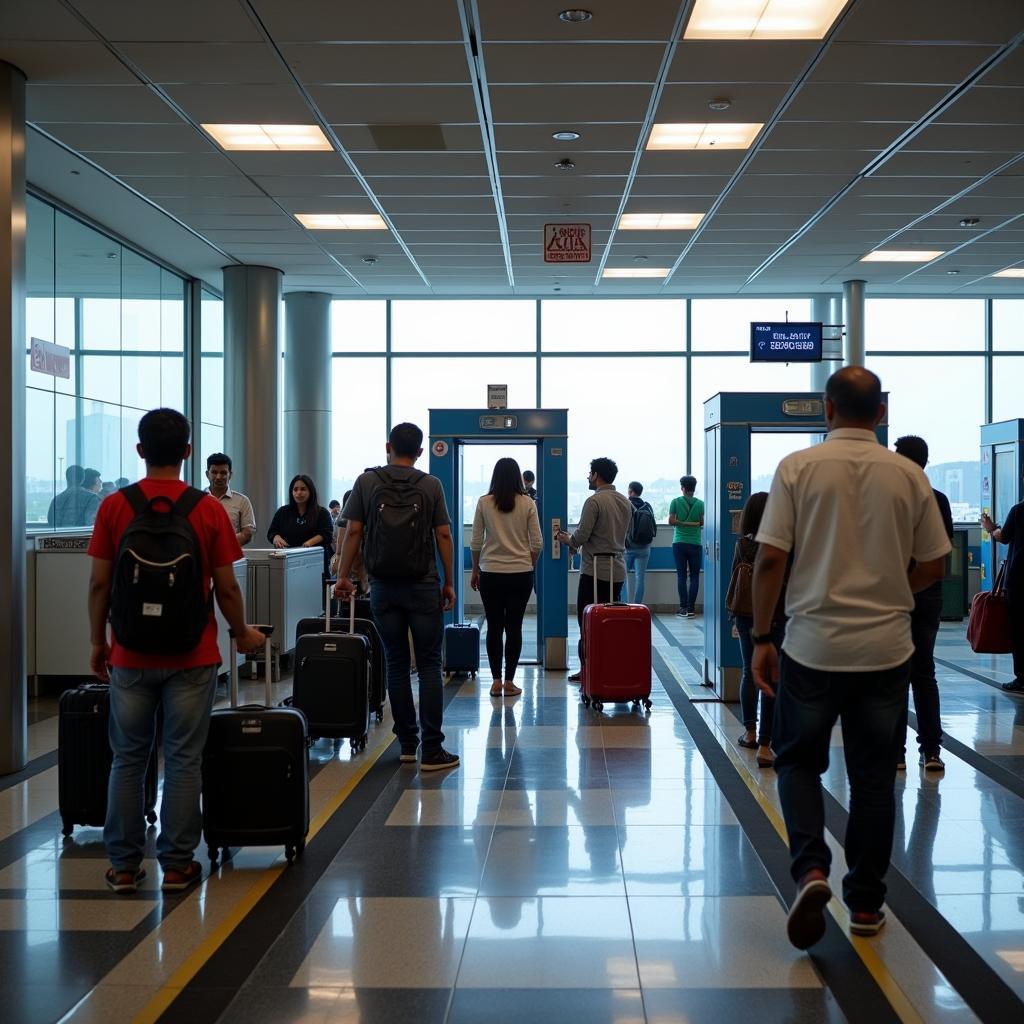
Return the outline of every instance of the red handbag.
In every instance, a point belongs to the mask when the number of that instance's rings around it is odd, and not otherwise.
[[[1003,581],[1006,565],[1005,560],[997,573],[991,592],[976,593],[971,606],[967,629],[967,639],[971,648],[975,653],[992,654],[1002,654],[1011,653],[1013,648],[1009,609],[1003,585]]]

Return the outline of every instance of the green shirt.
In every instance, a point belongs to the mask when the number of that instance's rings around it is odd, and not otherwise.
[[[704,514],[704,502],[698,499],[681,495],[673,499],[669,507],[669,512],[676,516],[677,522],[674,532],[673,543],[701,544],[701,529],[700,525],[686,526],[681,524],[688,522],[697,522],[701,520]]]

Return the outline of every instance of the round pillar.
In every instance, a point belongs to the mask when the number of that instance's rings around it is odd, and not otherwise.
[[[851,280],[843,283],[844,320],[846,327],[844,354],[844,364],[848,366],[865,366],[865,280]]]

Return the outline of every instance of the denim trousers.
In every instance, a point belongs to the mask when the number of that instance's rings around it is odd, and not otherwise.
[[[443,619],[440,585],[437,580],[373,580],[371,584],[371,610],[385,649],[388,694],[394,721],[393,729],[403,747],[414,747],[421,738],[424,753],[435,753],[442,745],[445,736],[442,731],[443,705],[442,659]],[[419,724],[412,693],[409,639],[410,631],[417,668],[419,691]]]
[[[111,669],[109,737],[114,757],[108,785],[108,805],[103,838],[114,870],[135,870],[142,863],[145,839],[144,781],[155,738],[155,723],[158,707],[164,715],[162,728],[164,776],[157,847],[158,860],[164,870],[182,870],[190,864],[201,834],[202,820],[200,805],[202,756],[216,691],[217,665],[183,669]]]
[[[672,547],[676,567],[678,592],[680,608],[690,611],[694,611],[698,593],[701,567],[702,563],[702,548],[700,544],[675,542]],[[689,574],[689,581],[687,586],[687,574]]]
[[[642,604],[645,592],[645,578],[650,558],[651,547],[648,545],[643,547],[631,548],[626,548],[625,553],[627,602]],[[631,572],[635,574],[635,581],[631,581],[630,576]]]
[[[934,649],[940,625],[942,605],[942,587],[941,582],[917,594],[911,618],[911,630],[915,649],[911,659],[910,683],[918,725],[917,739],[920,752],[924,754],[938,753],[941,747],[942,733],[940,717],[940,702],[935,670]],[[905,760],[908,719],[908,708],[905,704],[897,737],[897,761]]]
[[[735,622],[739,642],[742,670],[739,691],[742,721],[745,728],[752,730],[757,729],[757,741],[760,746],[770,747],[772,742],[773,723],[775,699],[759,689],[754,681],[752,673],[753,644],[751,638],[753,619],[737,615]],[[771,634],[773,643],[780,651],[785,632],[785,625],[773,625]],[[760,727],[758,728],[758,700],[760,700]]]
[[[844,850],[849,868],[843,880],[843,898],[851,911],[876,912],[884,901],[886,887],[883,880],[889,866],[895,822],[895,762],[892,753],[908,691],[911,661],[886,670],[837,672],[815,670],[797,663],[784,652],[776,700],[773,741],[780,799],[789,837],[792,877],[797,881],[813,868],[828,872],[832,857],[824,837],[825,815],[821,776],[828,769],[831,732],[836,720],[840,719],[850,791],[849,813]]]

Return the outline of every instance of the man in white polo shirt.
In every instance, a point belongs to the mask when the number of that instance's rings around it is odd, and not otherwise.
[[[253,508],[249,498],[240,492],[232,490],[229,485],[232,474],[232,461],[228,455],[219,452],[208,455],[206,474],[209,483],[208,492],[220,501],[226,512],[240,545],[244,547],[251,539],[255,530],[255,521]]]
[[[824,443],[786,457],[778,466],[758,535],[759,550],[754,573],[753,675],[761,690],[777,694],[773,737],[781,803],[789,837],[792,873],[798,890],[787,921],[788,938],[796,948],[806,949],[825,935],[831,854],[824,838],[824,806],[820,776],[828,767],[832,728],[840,718],[851,796],[845,850],[849,870],[843,881],[843,897],[850,911],[850,930],[857,935],[876,935],[884,923],[885,874],[889,866],[895,817],[895,742],[910,679],[912,595],[941,579],[950,545],[931,487],[919,466],[880,445],[873,430],[885,415],[879,378],[861,367],[846,367],[830,377],[825,390],[825,414],[830,433]],[[771,619],[792,554],[786,598],[788,620],[781,664],[771,639]]]

